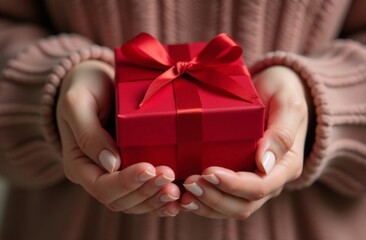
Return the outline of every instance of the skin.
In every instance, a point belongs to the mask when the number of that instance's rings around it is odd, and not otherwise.
[[[277,66],[268,68],[253,78],[257,89],[266,107],[267,113],[266,124],[267,128],[258,145],[256,160],[258,169],[255,173],[245,172],[234,172],[228,169],[217,167],[211,167],[205,170],[202,175],[193,175],[185,179],[185,184],[193,184],[202,190],[198,197],[188,190],[181,195],[178,186],[172,183],[174,179],[174,172],[166,166],[155,167],[148,163],[139,163],[122,170],[118,170],[121,162],[114,140],[103,127],[111,112],[114,88],[113,83],[113,70],[109,65],[96,61],[86,61],[73,69],[65,78],[62,84],[57,105],[57,121],[63,148],[63,155],[65,174],[72,182],[79,184],[90,194],[111,210],[134,214],[151,213],[157,216],[176,216],[181,210],[190,211],[198,215],[218,219],[229,218],[245,219],[262,206],[268,200],[280,194],[286,183],[295,179],[301,174],[303,163],[303,154],[308,122],[308,95],[298,75],[288,68]],[[116,158],[114,169],[111,174],[103,168],[98,159],[100,152],[105,149],[109,150]],[[271,171],[266,173],[262,164],[263,154],[270,150],[276,158],[275,164]],[[219,180],[214,185],[201,176],[206,174]],[[199,209],[188,209],[184,206],[194,202]]]

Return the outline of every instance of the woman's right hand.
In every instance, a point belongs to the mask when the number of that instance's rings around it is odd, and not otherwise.
[[[60,91],[57,107],[57,122],[61,139],[65,174],[68,179],[75,183],[79,184],[88,192],[112,211],[139,214],[151,212],[158,216],[175,216],[179,211],[180,207],[176,200],[180,197],[179,188],[171,182],[175,179],[174,173],[170,168],[163,166],[155,167],[148,163],[138,163],[120,171],[121,160],[114,140],[107,131],[103,128],[103,124],[107,121],[112,112],[114,88],[112,67],[104,63],[96,61],[86,61],[73,68],[63,81]]]

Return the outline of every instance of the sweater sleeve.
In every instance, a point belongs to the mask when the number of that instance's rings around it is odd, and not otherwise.
[[[5,47],[0,48],[0,97],[0,174],[11,184],[29,188],[39,188],[58,183],[64,179],[61,152],[61,147],[54,117],[54,109],[59,86],[63,78],[74,66],[83,61],[91,59],[103,61],[111,65],[114,63],[112,50],[92,43],[91,41],[81,36],[73,34],[65,34],[50,36],[47,31],[38,25],[19,21],[13,22],[8,20],[0,19],[0,45]]]
[[[268,53],[256,62],[250,70],[255,74],[270,66],[277,65],[287,66],[297,72],[309,90],[312,97],[315,110],[315,134],[310,151],[305,160],[302,175],[296,180],[288,184],[288,189],[299,189],[309,186],[316,181],[320,181],[340,193],[349,196],[354,196],[365,192],[366,188],[366,67],[366,47],[362,43],[351,40],[337,40],[317,53],[306,56],[285,52],[278,51]]]

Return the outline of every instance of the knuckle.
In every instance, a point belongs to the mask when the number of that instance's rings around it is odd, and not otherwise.
[[[302,168],[300,168],[296,170],[294,175],[293,180],[294,180],[300,177],[302,173]]]
[[[80,148],[83,150],[87,149],[87,145],[88,146],[90,141],[92,138],[90,136],[88,129],[81,129],[79,133],[77,135],[76,140]]]
[[[253,200],[258,200],[263,198],[269,195],[270,191],[270,188],[268,184],[266,183],[262,183],[256,190],[255,194],[254,192]]]
[[[92,195],[100,202],[103,204],[108,204],[110,202],[108,196],[102,191],[98,190],[94,190]]]
[[[66,93],[59,97],[58,104],[57,104],[59,109],[73,109],[75,104],[76,103],[77,103],[79,99],[79,95],[74,93],[73,91],[67,91]]]
[[[206,201],[208,206],[209,206],[213,209],[219,209],[222,204],[223,195],[220,191],[217,196],[210,198],[209,197]]]
[[[304,98],[300,99],[296,98],[294,98],[289,101],[288,100],[289,107],[288,105],[289,111],[293,112],[297,114],[297,116],[301,116],[301,121],[303,121],[306,117],[307,119],[308,111],[308,107],[306,102]]]
[[[114,212],[119,212],[120,211],[117,206],[113,203],[109,203],[111,204],[106,204],[106,207],[110,210]]]
[[[75,178],[69,169],[64,167],[64,173],[67,179],[69,179],[71,182],[76,183],[77,183],[76,179]]]
[[[121,191],[125,193],[130,193],[136,190],[136,187],[132,184],[130,184],[123,178],[122,171],[119,175],[119,181],[121,185]]]
[[[227,192],[234,193],[232,194],[238,193],[239,189],[238,181],[235,181],[231,182],[226,186],[227,190]]]
[[[126,214],[132,214],[133,213],[130,209],[126,208],[121,208],[123,209],[119,210]]]
[[[143,187],[141,188],[137,191],[138,196],[143,199],[146,199],[151,197],[152,195],[150,186],[149,188]]]
[[[77,174],[75,168],[74,168],[68,164],[67,165],[64,161],[63,168],[65,177],[72,182],[76,184],[80,184],[80,182],[78,180]]]
[[[78,184],[79,184],[79,181],[77,179],[77,171],[75,167],[70,164],[72,161],[75,162],[75,160],[81,157],[81,156],[78,150],[74,148],[70,148],[66,154],[64,149],[63,154],[63,160],[62,158],[63,164],[64,174],[66,178],[67,178],[72,182]]]
[[[240,211],[234,215],[234,218],[238,220],[245,220],[249,218],[252,214],[252,211],[250,210],[244,210]]]
[[[285,152],[289,151],[293,145],[294,139],[294,135],[292,131],[288,129],[284,128],[275,128],[277,129],[273,129],[274,133],[274,141],[278,144],[279,148]]]
[[[159,207],[156,203],[155,205],[155,202],[151,201],[147,201],[145,202],[146,206],[146,209],[150,210],[149,211],[157,209]]]
[[[298,111],[302,111],[301,112],[305,110],[306,109],[306,105],[304,101],[302,99],[294,98],[289,101],[288,100],[289,107],[290,109]]]
[[[283,188],[277,190],[273,193],[273,197],[275,197],[279,196],[282,192]]]

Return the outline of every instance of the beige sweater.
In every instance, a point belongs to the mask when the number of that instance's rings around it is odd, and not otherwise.
[[[343,27],[344,36],[352,35],[366,44],[366,28],[365,1],[359,0],[352,5],[348,0],[193,0],[75,0],[71,1],[31,0],[0,1],[0,172],[11,186],[1,239],[142,239],[160,240],[167,239],[281,239],[363,239],[366,235],[366,194],[366,46],[353,40],[335,40]],[[72,67],[85,60],[96,59],[114,65],[112,49],[142,31],[149,32],[166,44],[191,41],[207,41],[220,32],[227,32],[244,47],[246,61],[254,74],[269,66],[282,65],[290,67],[299,74],[310,90],[315,108],[314,128],[310,128],[307,141],[308,152],[301,177],[288,185],[281,195],[271,200],[247,220],[210,220],[188,213],[180,213],[176,218],[156,218],[150,215],[127,215],[120,213],[112,213],[86,193],[82,188],[65,180],[60,153],[60,145],[54,117],[54,110],[58,90],[63,78]]]

